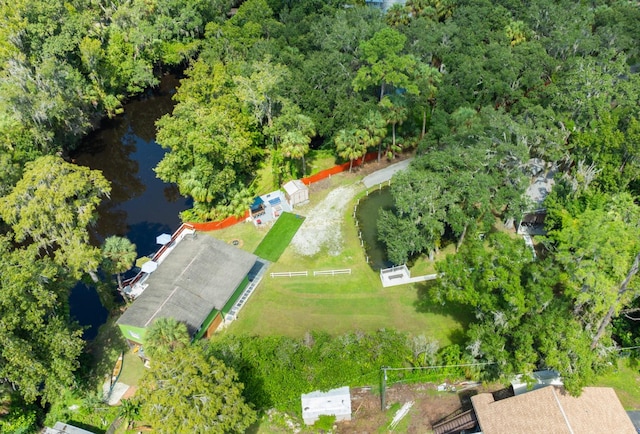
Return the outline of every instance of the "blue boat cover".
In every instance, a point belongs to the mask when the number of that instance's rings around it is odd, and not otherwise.
[[[258,197],[255,198],[254,201],[250,207],[250,208],[252,212],[261,210],[264,202],[262,198],[258,196]]]

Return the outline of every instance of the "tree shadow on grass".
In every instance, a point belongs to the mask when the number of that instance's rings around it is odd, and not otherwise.
[[[443,303],[435,300],[432,294],[437,283],[434,281],[428,281],[414,285],[417,287],[417,297],[414,306],[417,313],[428,313],[449,316],[462,325],[462,329],[457,328],[450,331],[448,337],[452,343],[460,345],[466,341],[466,331],[470,323],[474,321],[475,317],[473,309],[469,306],[453,302],[447,302]]]
[[[96,338],[87,345],[87,349],[82,355],[80,361],[81,368],[78,373],[82,384],[84,384],[86,392],[90,392],[98,390],[105,379],[105,375],[109,375],[112,371],[116,361],[121,353],[128,351],[128,347],[124,338],[119,329],[115,324],[116,317],[112,315],[100,329]]]
[[[307,176],[329,168],[335,166],[338,162],[338,158],[329,151],[317,150],[313,150],[305,155],[305,160],[306,172]],[[298,160],[300,164],[299,163],[300,174],[302,167],[301,160]]]
[[[91,432],[96,433],[100,432],[100,433],[104,432],[104,429],[101,429],[96,427],[76,420],[69,420],[68,424],[73,426],[74,427],[82,429]]]

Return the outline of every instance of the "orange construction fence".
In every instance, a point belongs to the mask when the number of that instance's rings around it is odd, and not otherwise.
[[[244,215],[239,217],[235,216],[231,216],[219,221],[207,222],[202,223],[192,222],[187,223],[194,228],[199,231],[210,231],[223,229],[229,227],[245,220],[249,217],[249,211],[247,210]]]
[[[220,221],[206,222],[202,223],[192,222],[186,223],[199,231],[210,231],[223,229],[229,227],[245,220],[249,217],[249,211],[247,210],[243,216],[239,217],[232,216]],[[300,179],[305,185],[309,185],[339,173],[349,170],[350,162],[347,162],[319,172],[313,175]],[[364,161],[367,162],[377,159],[379,153],[375,152],[369,152],[364,157]],[[362,163],[363,157],[353,160],[353,167],[356,167]]]
[[[301,180],[306,186],[311,184],[327,178],[333,175],[349,170],[350,162],[347,162],[319,172],[306,178],[302,178]],[[365,162],[377,159],[378,153],[376,152],[370,152],[363,157]],[[362,157],[361,157],[353,161],[353,167],[357,167],[358,165],[362,164]]]

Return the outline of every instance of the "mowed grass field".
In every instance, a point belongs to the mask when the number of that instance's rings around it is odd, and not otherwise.
[[[455,307],[431,306],[425,301],[426,283],[383,288],[378,274],[365,261],[365,254],[361,246],[352,216],[353,204],[349,204],[343,218],[341,226],[334,229],[342,231],[343,247],[339,255],[333,256],[324,250],[313,256],[301,256],[288,244],[278,261],[273,263],[255,292],[235,320],[224,332],[233,334],[302,336],[309,331],[324,331],[335,335],[357,330],[369,332],[384,328],[391,328],[416,335],[421,334],[436,339],[443,345],[453,342],[460,342],[463,330],[471,316],[469,312]],[[221,231],[211,232],[213,236],[228,241],[232,239],[253,239],[256,229],[253,225],[244,224]],[[351,275],[321,276],[313,277],[313,271],[351,268]],[[332,188],[342,185],[355,183],[353,175],[336,175],[331,180]],[[269,277],[270,272],[306,271],[310,272],[308,277]],[[304,208],[309,209],[327,195],[323,191],[311,196],[312,203]],[[416,266],[420,271],[432,268],[423,262]],[[244,243],[243,249],[251,251],[251,243]]]
[[[284,212],[273,225],[254,252],[255,255],[275,263],[283,253],[304,221],[303,217],[290,213]]]

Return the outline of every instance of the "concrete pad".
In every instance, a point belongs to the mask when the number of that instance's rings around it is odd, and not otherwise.
[[[117,382],[113,388],[111,394],[108,398],[108,404],[112,406],[117,405],[120,401],[123,396],[127,391],[130,387],[130,386],[120,382]],[[106,398],[109,392],[109,388],[110,386],[108,381],[103,384],[103,396]]]
[[[408,167],[413,158],[408,159],[404,160],[386,167],[386,168],[377,171],[363,178],[362,182],[363,182],[367,189],[386,181],[390,180],[395,173]]]

